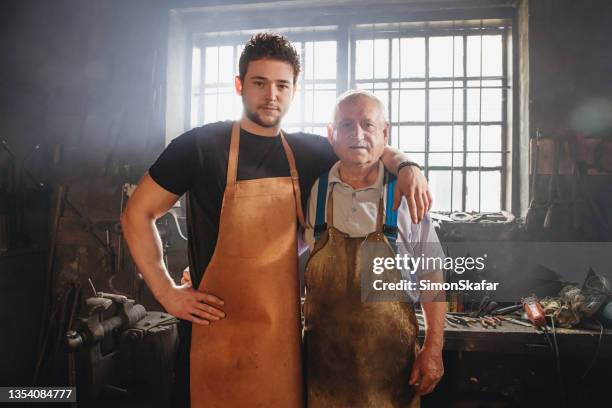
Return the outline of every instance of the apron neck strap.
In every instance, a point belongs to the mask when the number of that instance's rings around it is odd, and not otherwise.
[[[332,183],[330,190],[328,194],[326,208],[326,217],[327,223],[326,223],[328,228],[334,226],[333,219],[333,191],[335,183],[333,185]]]
[[[228,159],[228,163],[226,185],[226,189],[228,189],[230,194],[234,194],[237,177],[238,158],[240,135],[240,122],[236,120],[233,124],[232,129]],[[296,210],[298,219],[303,228],[305,226],[304,217],[302,209],[300,188],[299,183],[299,176],[296,167],[295,159],[292,151],[288,144],[282,131],[281,130],[280,134],[283,147],[288,161],[296,205]]]
[[[296,211],[299,223],[305,229],[305,222],[303,213],[302,209],[301,196],[301,192],[299,182],[299,175],[297,170],[294,156],[292,151],[286,139],[281,129],[280,135],[282,144],[286,154],[289,165],[291,178],[296,204]]]
[[[229,152],[228,159],[228,163],[226,184],[226,188],[232,191],[234,190],[237,176],[237,162],[239,146],[240,134],[240,121],[234,121],[232,128]]]

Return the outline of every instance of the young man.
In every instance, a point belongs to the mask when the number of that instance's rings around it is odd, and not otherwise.
[[[337,160],[324,138],[307,134],[284,135],[280,130],[281,119],[288,110],[295,93],[295,84],[300,71],[299,58],[293,46],[282,36],[264,33],[254,36],[246,45],[239,61],[239,74],[235,81],[237,94],[241,95],[244,109],[240,121],[215,123],[191,130],[177,138],[168,146],[141,181],[128,203],[122,222],[125,236],[135,262],[155,296],[168,312],[190,323],[184,324],[179,355],[190,362],[189,370],[178,374],[177,384],[185,387],[177,396],[191,395],[191,406],[228,406],[294,407],[302,405],[302,394],[296,228],[298,221],[303,222],[301,197],[306,195],[316,178]],[[170,208],[183,193],[187,193],[189,255],[192,285],[175,285],[162,260],[162,249],[154,222]],[[393,172],[399,171],[399,191],[408,197],[415,220],[423,216],[431,202],[425,179],[415,167],[399,165],[408,159],[396,150],[386,149],[382,162]]]
[[[339,97],[336,105],[333,124],[328,127],[329,141],[340,160],[314,184],[309,199],[305,239],[311,249],[305,272],[306,296],[305,308],[306,381],[309,407],[419,407],[419,396],[431,392],[443,374],[442,351],[445,308],[443,293],[427,293],[420,303],[425,314],[426,334],[423,347],[415,354],[418,326],[410,298],[380,295],[377,302],[363,302],[362,290],[369,292],[370,288],[362,285],[371,279],[374,259],[395,258],[396,252],[390,244],[397,243],[397,254],[444,259],[444,254],[428,215],[420,224],[412,224],[406,204],[403,200],[396,215],[389,210],[392,204],[390,178],[380,159],[388,139],[389,125],[385,118],[384,106],[377,97],[367,91],[350,91]],[[377,276],[395,284],[401,280],[400,271]],[[440,271],[427,271],[427,279],[440,281]]]

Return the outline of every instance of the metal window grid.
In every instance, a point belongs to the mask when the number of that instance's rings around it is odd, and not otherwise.
[[[508,57],[508,26],[486,27],[481,23],[480,27],[458,28],[451,27],[439,28],[421,28],[414,30],[404,28],[398,23],[394,28],[389,24],[385,24],[381,30],[377,30],[377,24],[362,25],[351,33],[351,49],[356,50],[358,40],[372,40],[372,60],[373,66],[376,58],[373,40],[388,39],[388,48],[389,68],[387,78],[378,78],[356,79],[356,52],[351,52],[351,88],[358,88],[362,84],[373,84],[365,89],[388,91],[389,120],[392,126],[397,128],[398,137],[402,137],[399,126],[423,126],[425,133],[425,150],[408,152],[414,154],[424,154],[425,176],[429,176],[431,171],[449,171],[451,179],[449,192],[450,196],[450,210],[466,211],[467,183],[467,173],[473,171],[478,172],[478,212],[482,202],[481,174],[485,172],[500,172],[500,186],[499,209],[505,209],[508,159],[508,153],[507,94],[512,89],[507,70]],[[400,40],[404,38],[425,38],[425,73],[423,77],[401,77],[401,57],[397,54],[399,68],[397,77],[392,77],[393,40],[397,38],[399,51],[401,52]],[[429,56],[429,42],[431,37],[453,36],[453,77],[430,77]],[[394,109],[401,109],[401,90],[416,89],[425,90],[425,121],[400,121],[399,113],[396,121],[392,121]],[[502,46],[502,76],[482,76],[482,39],[483,35],[500,35]],[[430,91],[432,90],[452,89],[451,120],[443,122],[430,120]],[[501,89],[501,121],[482,121],[482,89]],[[467,76],[467,39],[470,35],[480,37],[480,76]],[[431,126],[451,126],[451,149],[443,151],[437,150],[432,152],[429,148]],[[482,126],[501,125],[501,150],[488,151],[481,148],[482,137],[481,132]],[[479,121],[471,121],[467,119],[468,112],[467,89],[477,89],[479,93]],[[462,67],[463,75],[454,75],[455,67],[455,40],[458,37],[462,39]],[[431,153],[450,153],[451,166],[429,165]],[[478,150],[468,150],[468,126],[478,126]],[[484,166],[481,162],[482,154],[493,153],[500,155],[501,166]],[[463,116],[462,120],[455,120],[455,90],[461,90],[463,94],[462,108]],[[454,178],[457,171],[461,176],[461,202],[459,207],[454,202]],[[463,149],[455,151],[455,126],[461,126],[463,130]],[[468,153],[478,153],[478,166],[467,166]],[[463,153],[462,166],[454,163],[455,153]],[[454,84],[450,87],[437,87],[430,84],[450,81]],[[483,86],[483,81],[501,81],[501,86]],[[405,83],[424,83],[424,87],[401,87]],[[398,91],[398,102],[395,107],[392,102],[392,94],[394,90]],[[389,143],[399,148],[399,140],[393,140],[391,132]],[[479,81],[479,86],[472,85],[474,81]],[[371,76],[376,77],[373,67]],[[459,81],[462,85],[456,86]],[[377,84],[386,85],[382,87]]]
[[[334,85],[337,95],[351,88],[355,88],[364,83],[385,84],[385,88],[376,88],[388,91],[389,118],[393,118],[392,90],[423,89],[425,93],[425,120],[421,122],[405,121],[391,121],[392,127],[397,127],[399,137],[399,126],[422,125],[425,131],[425,150],[409,152],[425,154],[425,173],[428,177],[431,171],[449,171],[451,176],[450,190],[451,208],[466,211],[467,183],[467,173],[477,171],[480,185],[481,173],[495,171],[500,172],[500,209],[505,209],[508,171],[510,138],[508,134],[508,92],[512,92],[511,81],[508,74],[508,62],[511,58],[508,49],[509,23],[493,27],[483,26],[481,21],[480,27],[442,26],[411,29],[398,22],[394,29],[388,29],[393,24],[385,24],[386,29],[378,30],[375,24],[352,25],[345,23],[318,31],[319,27],[303,27],[296,30],[275,29],[274,31],[282,32],[293,42],[301,42],[301,65],[305,69],[305,43],[319,41],[336,41],[336,79],[326,80],[313,78],[307,80],[303,71],[298,80],[302,105],[299,122],[285,123],[290,128],[309,129],[326,126],[326,122],[305,122],[306,90],[313,90],[322,85]],[[223,35],[212,33],[194,38],[194,47],[201,48],[201,75],[199,89],[192,89],[192,97],[202,96],[198,106],[198,116],[199,124],[203,123],[204,111],[203,95],[209,90],[215,90],[219,95],[219,89],[226,87],[233,88],[233,83],[206,83],[205,76],[206,62],[205,47],[231,45],[233,49],[233,65],[237,71],[238,60],[241,47],[253,32],[242,31]],[[482,60],[479,76],[467,76],[467,36],[481,36],[480,52],[482,57],[482,35],[501,35],[502,45],[502,76],[482,76]],[[454,52],[455,43],[453,39],[453,76],[430,78],[429,73],[429,39],[438,36],[450,36],[463,38],[463,75],[454,75]],[[389,65],[387,78],[355,79],[355,54],[357,40],[371,40],[389,38]],[[425,76],[420,78],[401,77],[401,64],[397,77],[392,77],[392,39],[410,38],[425,37]],[[482,104],[482,89],[501,89],[502,94],[501,121],[471,121],[467,119],[467,89],[479,89],[479,103]],[[451,150],[437,151],[433,153],[450,153],[451,166],[431,166],[429,144],[430,126],[450,126],[452,133]],[[430,121],[429,116],[429,97],[431,90],[453,89],[451,121]],[[492,151],[480,149],[482,125],[501,125],[501,151]],[[468,126],[479,126],[479,149],[467,150]],[[482,166],[480,154],[497,153],[501,155],[501,166]],[[458,88],[463,91],[463,120],[455,120],[455,92]],[[454,178],[457,171],[461,177],[461,204],[458,209],[453,200]],[[455,125],[463,128],[463,150],[454,150]],[[470,152],[478,154],[478,166],[467,166],[467,156]],[[422,82],[426,85],[421,88],[404,88],[401,84]],[[463,153],[462,166],[454,164],[455,153]],[[432,87],[431,83],[452,81],[453,86]],[[482,85],[484,81],[501,81],[501,86]],[[478,202],[479,211],[483,192],[479,185]],[[390,144],[400,146],[390,135]],[[474,86],[472,81],[478,81],[480,86]],[[402,104],[398,91],[398,105]],[[479,116],[483,112],[479,106]]]

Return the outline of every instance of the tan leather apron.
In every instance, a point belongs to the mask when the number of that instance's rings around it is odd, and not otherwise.
[[[406,302],[394,301],[363,303],[361,292],[361,271],[372,267],[371,258],[376,257],[395,257],[394,253],[383,232],[383,200],[379,203],[376,231],[365,237],[352,238],[333,226],[333,188],[327,199],[327,229],[318,240],[306,265],[305,276],[306,291],[305,316],[306,383],[308,407],[366,407],[371,408],[420,407],[420,400],[413,387],[409,385],[409,378],[415,355],[418,327],[412,305]],[[396,269],[383,279],[388,282],[402,279]]]
[[[223,299],[226,318],[206,326],[193,324],[190,358],[190,394],[192,407],[302,407],[303,394],[300,337],[299,287],[296,232],[298,218],[303,222],[297,173],[293,154],[281,132],[281,139],[290,167],[291,177],[283,177],[236,181],[240,126],[237,121],[232,129],[228,163],[227,182],[221,212],[218,239],[214,253],[198,289],[215,295]]]

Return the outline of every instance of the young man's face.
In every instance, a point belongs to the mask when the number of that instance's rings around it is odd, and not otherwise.
[[[288,111],[295,93],[293,68],[289,63],[272,59],[264,59],[249,62],[244,81],[240,81],[239,77],[236,77],[236,91],[241,95],[245,114],[252,121],[261,127],[273,127],[279,125],[282,118]]]

